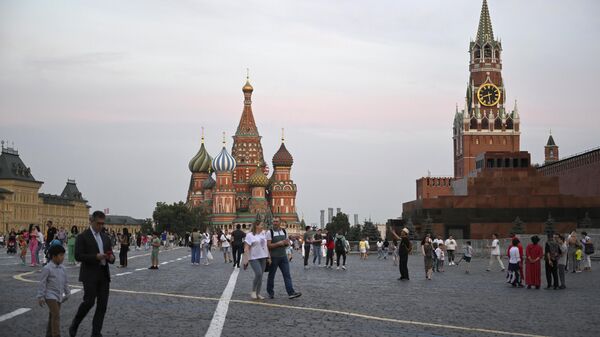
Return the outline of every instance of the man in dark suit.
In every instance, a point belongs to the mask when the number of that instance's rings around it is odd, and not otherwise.
[[[109,295],[109,290],[110,276],[108,263],[113,264],[116,259],[112,252],[112,247],[110,238],[104,233],[103,228],[105,220],[105,214],[100,211],[95,211],[91,218],[90,227],[77,236],[75,246],[75,259],[81,263],[79,281],[83,283],[84,294],[82,303],[81,303],[69,329],[69,336],[74,337],[80,324],[94,304],[97,300],[96,310],[93,318],[92,331],[92,337],[98,337],[102,336],[101,332]]]

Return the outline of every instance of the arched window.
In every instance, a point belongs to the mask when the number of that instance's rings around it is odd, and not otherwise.
[[[509,118],[506,122],[506,128],[512,130],[513,128],[514,127],[512,118]]]
[[[498,62],[500,58],[500,52],[497,48],[494,52],[495,58]]]
[[[500,117],[495,118],[494,129],[499,130],[503,129],[502,128],[502,123]]]
[[[477,129],[477,120],[474,116],[472,119],[471,117],[470,128],[471,129]]]
[[[491,58],[492,56],[492,49],[490,45],[488,44],[487,43],[484,47],[484,57],[487,58]]]
[[[482,129],[489,129],[489,122],[487,118],[483,118],[482,123]]]
[[[479,46],[480,45],[475,45],[474,51],[473,54],[473,58],[475,59],[479,59],[481,57],[480,52],[481,54],[481,50]]]

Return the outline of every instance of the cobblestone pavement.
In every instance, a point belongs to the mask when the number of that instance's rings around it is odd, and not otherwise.
[[[434,274],[432,281],[425,280],[422,259],[412,255],[409,261],[411,280],[407,282],[397,281],[398,272],[391,260],[378,260],[373,256],[362,262],[354,255],[349,257],[347,271],[314,267],[304,271],[300,255],[296,254],[291,264],[295,289],[303,293],[302,298],[287,300],[281,276],[277,276],[275,285],[276,299],[257,302],[250,300],[249,293],[253,274],[250,270],[239,273],[222,332],[222,336],[275,336],[289,333],[295,336],[501,336],[511,335],[574,336],[596,336],[595,330],[600,322],[600,263],[593,262],[594,271],[567,275],[567,289],[563,291],[515,289],[504,284],[504,273],[499,271],[485,272],[487,260],[475,259],[471,265],[471,274],[464,274],[463,267],[446,267],[446,272]],[[131,252],[128,269],[111,268],[112,279],[109,306],[103,330],[104,336],[205,336],[232,271],[231,264],[224,264],[221,255],[215,252],[215,260],[210,266],[191,266],[188,248],[160,252],[160,271],[147,270],[150,258],[145,251]],[[1,336],[43,336],[47,317],[47,309],[38,307],[34,298],[37,285],[38,269],[13,263],[18,259],[1,252],[0,257],[0,317],[19,308],[31,308],[31,310],[0,323]],[[64,304],[61,311],[63,336],[67,336],[67,328],[82,298],[81,290]],[[79,336],[90,336],[92,311],[80,326]],[[70,284],[77,286],[78,267],[67,266]]]

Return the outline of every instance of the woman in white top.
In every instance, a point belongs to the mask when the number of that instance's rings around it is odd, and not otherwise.
[[[205,261],[204,265],[209,265],[209,253],[210,239],[211,241],[210,235],[206,232],[202,234],[202,239],[201,243],[202,255],[199,259],[205,259]]]
[[[255,275],[252,286],[252,291],[250,295],[252,299],[264,299],[264,297],[260,295],[260,291],[262,284],[262,280],[266,267],[266,265],[271,263],[270,254],[267,245],[267,239],[263,229],[263,225],[262,221],[256,221],[252,226],[250,233],[246,234],[244,246],[244,258],[243,267],[245,271],[250,263]]]
[[[509,260],[509,264],[508,268],[509,274],[507,282],[512,284],[513,287],[518,287],[516,286],[522,287],[521,281],[520,268],[521,257],[520,255],[518,246],[520,242],[516,237],[512,241],[512,245],[509,250],[508,254]]]
[[[224,260],[225,263],[230,263],[232,262],[232,258],[230,250],[230,246],[231,236],[226,229],[225,232],[221,234],[220,239],[222,250],[223,250]]]

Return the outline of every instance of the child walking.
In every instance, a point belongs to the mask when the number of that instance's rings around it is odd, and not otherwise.
[[[465,268],[465,273],[468,274],[470,273],[470,264],[472,257],[473,253],[473,249],[471,245],[471,241],[467,241],[465,246],[464,247],[464,254],[463,259],[465,262],[466,263]]]
[[[65,250],[61,245],[52,245],[48,250],[48,254],[50,261],[42,270],[37,296],[38,302],[40,306],[47,305],[49,310],[49,318],[46,333],[46,337],[56,337],[60,336],[60,306],[69,298],[70,291],[65,270],[62,265],[64,260]]]
[[[159,262],[158,260],[158,256],[161,244],[161,240],[159,235],[156,231],[152,237],[151,244],[152,248],[151,257],[151,267],[148,268],[151,269],[159,269],[158,266]]]
[[[438,272],[444,272],[445,255],[444,248],[444,244],[439,244],[437,250],[436,248],[435,252],[437,259],[437,268]]]

